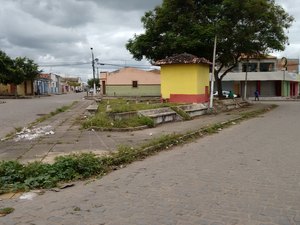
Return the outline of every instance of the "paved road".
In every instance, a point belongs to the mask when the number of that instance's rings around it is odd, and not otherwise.
[[[114,172],[101,179],[88,183],[76,183],[75,187],[69,188],[57,193],[48,191],[43,195],[38,196],[31,201],[27,200],[10,200],[0,201],[0,207],[15,207],[15,212],[0,219],[0,224],[85,224],[89,225],[98,224],[112,225],[137,224],[179,224],[226,225],[232,224],[247,225],[300,225],[300,181],[299,120],[300,106],[298,102],[283,103],[278,108],[260,117],[242,123],[224,130],[217,134],[200,139],[192,143],[159,154],[142,161],[136,162],[123,169]]]
[[[0,104],[0,139],[12,131],[16,128],[25,126],[34,121],[42,115],[47,114],[63,106],[71,104],[74,101],[78,101],[82,99],[85,93],[72,93],[70,94],[60,95],[56,95],[45,97],[36,98],[28,99],[1,99],[1,103],[3,100],[6,103]]]

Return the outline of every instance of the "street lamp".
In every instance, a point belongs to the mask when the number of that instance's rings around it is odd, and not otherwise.
[[[92,58],[92,62],[93,76],[93,94],[95,97],[96,93],[96,89],[95,76],[95,62],[98,63],[98,58],[94,59],[93,49],[91,46],[90,50],[91,48]]]

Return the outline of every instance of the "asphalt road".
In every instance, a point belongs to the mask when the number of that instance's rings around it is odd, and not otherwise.
[[[262,116],[241,123],[221,131],[217,134],[200,139],[187,145],[176,147],[171,150],[132,164],[120,170],[114,172],[101,179],[90,182],[79,182],[73,187],[62,190],[58,193],[49,191],[30,200],[22,200],[18,199],[0,201],[0,207],[12,207],[16,210],[5,217],[0,218],[0,224],[85,224],[89,225],[98,224],[113,225],[158,224],[233,225],[300,225],[300,183],[299,118],[300,108],[299,102],[281,102],[278,108]]]
[[[71,94],[57,95],[37,98],[27,99],[0,99],[6,103],[0,103],[0,139],[10,132],[15,130],[15,128],[23,127],[34,121],[42,115],[47,114],[63,106],[71,104],[74,101],[78,101],[82,99],[86,93],[69,93]]]

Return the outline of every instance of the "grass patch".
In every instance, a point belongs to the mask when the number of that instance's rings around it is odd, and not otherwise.
[[[187,113],[183,110],[175,106],[171,106],[171,109],[177,113],[179,115],[185,120],[190,120],[192,119],[188,113]]]
[[[104,163],[106,159],[98,157],[91,153],[85,153],[81,154],[73,154],[73,155],[57,157],[53,164],[48,164],[39,162],[35,162],[24,165],[17,161],[4,161],[0,162],[0,193],[5,193],[11,191],[27,191],[31,189],[42,188],[49,188],[56,187],[59,182],[67,182],[67,181],[83,179],[96,175],[100,175],[105,172],[107,167]]]
[[[171,103],[156,103],[148,104],[147,102],[143,102],[128,100],[121,98],[117,98],[119,99],[111,99],[106,101],[104,100],[99,103],[98,110],[100,112],[106,112],[108,104],[110,108],[110,112],[115,113],[128,112],[132,111],[136,111],[150,109],[160,108],[174,106],[179,104]]]
[[[112,99],[104,101],[104,100],[99,103],[98,107],[98,111],[96,114],[82,122],[82,127],[85,129],[93,127],[96,128],[130,128],[137,127],[145,125],[149,127],[154,127],[154,121],[150,118],[144,116],[136,115],[132,115],[130,118],[114,119],[113,113],[135,112],[141,110],[153,109],[166,107],[170,107],[178,105],[174,103],[158,103],[150,104],[143,102],[125,100],[125,99],[120,98],[118,99]]]
[[[220,123],[205,127],[195,131],[182,134],[174,134],[166,135],[156,138],[145,144],[136,147],[124,146],[120,146],[117,151],[105,156],[98,157],[92,153],[73,154],[68,156],[61,156],[56,158],[54,164],[47,164],[39,162],[35,162],[24,165],[16,161],[4,161],[0,162],[0,193],[4,193],[12,191],[25,191],[38,188],[49,188],[56,187],[61,182],[65,182],[89,178],[95,176],[102,176],[113,170],[120,168],[137,160],[141,160],[149,156],[177,145],[187,143],[201,137],[215,133],[238,122],[255,117],[277,106],[273,105],[270,108],[253,111],[241,114],[239,118],[233,121],[229,121],[225,123]]]
[[[15,132],[21,132],[23,128],[21,127],[16,127],[15,130]]]
[[[137,127],[145,125],[149,127],[153,127],[154,125],[154,121],[150,118],[144,116],[140,116],[136,115],[126,119],[116,120],[115,120],[108,115],[110,114],[100,112],[95,115],[96,116],[91,117],[84,121],[82,125],[85,129],[93,127],[108,128],[120,128]]]
[[[4,208],[0,208],[0,216],[4,216],[13,212],[14,210],[14,208],[8,207]]]

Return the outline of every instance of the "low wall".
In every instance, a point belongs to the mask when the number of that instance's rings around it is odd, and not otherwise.
[[[176,112],[169,108],[157,108],[159,109],[144,110],[138,111],[139,114],[150,118],[153,119],[155,124],[159,124],[169,122],[176,121],[181,119],[180,117]]]
[[[182,105],[177,107],[184,111],[191,117],[193,118],[194,117],[203,115],[207,113],[208,106],[206,105],[208,104],[204,104],[198,103],[200,104],[196,104]]]

